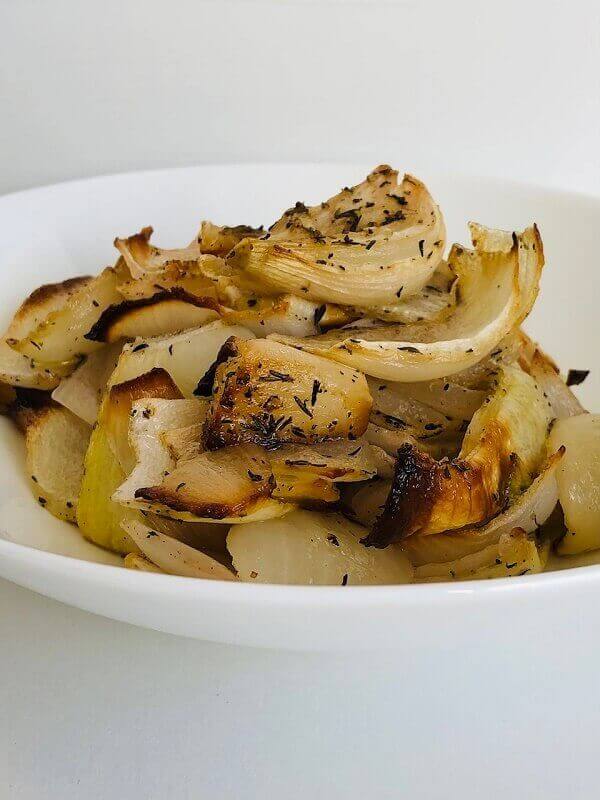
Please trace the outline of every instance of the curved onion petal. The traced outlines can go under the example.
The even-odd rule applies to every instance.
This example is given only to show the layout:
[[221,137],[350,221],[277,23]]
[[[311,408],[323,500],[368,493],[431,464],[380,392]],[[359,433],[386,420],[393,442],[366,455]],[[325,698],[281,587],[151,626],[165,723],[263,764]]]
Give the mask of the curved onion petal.
[[429,280],[417,293],[405,298],[401,297],[393,305],[384,305],[362,310],[362,315],[372,315],[374,325],[381,321],[409,324],[427,322],[440,322],[448,316],[456,304],[456,275],[447,263],[442,260]]
[[503,577],[512,577],[542,572],[549,556],[549,543],[539,545],[521,529],[517,528],[509,532],[501,533],[498,542],[477,552],[446,563],[429,564],[415,568],[415,582],[438,582],[442,581],[488,579]]
[[121,297],[117,290],[117,272],[112,268],[107,268],[99,276],[80,285],[70,294],[68,301],[47,315],[36,325],[23,334],[19,340],[12,345],[19,352],[53,369],[73,369],[80,357],[99,349],[100,344],[84,337],[106,308],[120,301]]
[[307,511],[295,511],[281,520],[232,527],[227,538],[227,546],[233,558],[234,566],[241,580],[259,583],[324,585],[368,585],[409,583],[412,578],[412,567],[398,547],[380,551],[364,547],[360,541],[367,530],[338,514],[324,514]]
[[85,456],[91,433],[91,427],[70,412],[46,399],[39,405],[30,404],[19,398],[9,411],[25,436],[26,456],[26,467],[31,483],[32,492],[42,506],[57,518],[74,522],[83,473]]
[[59,385],[52,394],[52,399],[69,410],[88,424],[93,425],[97,418],[101,399],[121,352],[121,344],[117,343],[103,348],[87,356],[81,365],[70,375],[62,379]]
[[202,552],[150,528],[139,521],[128,521],[123,523],[123,528],[147,559],[166,573],[187,577],[217,580],[236,581],[236,576],[219,562]]
[[426,536],[409,537],[401,543],[401,547],[415,566],[453,561],[475,553],[496,544],[501,536],[517,528],[523,529],[527,534],[533,533],[548,520],[558,502],[557,470],[564,455],[564,449],[559,449],[549,460],[528,489],[519,496],[506,510],[495,517],[484,526]]
[[403,382],[432,380],[465,370],[482,360],[516,326],[527,316],[537,296],[539,280],[544,261],[542,243],[536,225],[517,235],[487,229],[471,223],[472,237],[477,249],[471,251],[454,245],[448,261],[457,275],[458,301],[452,313],[442,323],[406,325],[388,325],[369,328],[351,327],[306,339],[272,336],[277,340],[335,360],[379,378]]
[[209,297],[197,297],[178,287],[156,293],[150,297],[137,300],[125,300],[106,309],[84,337],[91,341],[111,343],[124,339],[145,338],[171,334],[192,328],[196,328],[219,318],[218,305],[215,300]]
[[339,492],[335,484],[365,481],[376,475],[383,462],[366,440],[362,438],[354,441],[346,440],[331,442],[325,442],[310,446],[298,445],[286,445],[266,454],[275,478],[276,486],[273,496],[278,497],[288,502],[318,500],[325,502],[336,502],[339,498]]
[[[159,274],[150,273],[141,278],[132,279],[127,271],[122,270],[119,277],[118,290],[123,300],[136,301],[152,297],[158,292],[170,292],[174,290],[182,291],[197,298],[210,298],[216,302],[218,298],[217,290],[214,280],[196,272],[183,271],[175,264],[170,264]],[[203,271],[206,265],[203,259],[202,264]],[[213,260],[220,263],[220,259]]]
[[228,256],[229,262],[246,286],[265,294],[279,294],[287,292],[313,300],[367,308],[394,304],[401,295],[408,297],[426,284],[441,260],[445,241],[445,229],[441,212],[421,182],[407,174],[398,186],[398,172],[385,165],[373,171],[361,184],[341,192],[324,203],[310,208],[301,203],[285,212],[264,237],[242,241]]
[[124,239],[116,238],[114,244],[121,256],[132,278],[138,279],[161,274],[170,265],[176,264],[181,271],[196,271],[200,256],[200,249],[197,239],[185,248],[175,249],[161,249],[149,243],[153,232],[152,226],[146,226],[138,233]]
[[221,316],[226,323],[240,325],[249,328],[257,337],[265,337],[273,333],[277,333],[290,336],[303,337],[320,333],[319,318],[319,313],[321,306],[317,303],[290,295],[284,295],[276,298],[264,298],[248,297],[245,308],[229,309],[225,307],[221,307]]
[[45,365],[37,363],[35,359],[16,351],[13,347],[16,343],[39,325],[49,315],[65,307],[74,293],[93,279],[87,277],[81,277],[66,280],[60,283],[44,285],[35,290],[21,305],[14,316],[4,336],[0,341],[0,381],[15,386],[45,390],[54,388],[58,384],[59,376],[64,370],[51,370]]
[[243,522],[280,516],[293,508],[271,498],[274,486],[270,467],[259,448],[230,448],[214,453],[197,453],[193,458],[177,463],[164,435],[168,431],[202,424],[208,403],[204,399],[173,401],[147,399],[133,404],[130,428],[130,440],[135,456],[135,466],[129,477],[114,493],[113,500],[128,507],[151,511],[172,518],[192,522]]
[[580,553],[600,548],[600,414],[583,414],[558,420],[553,427],[550,437],[550,446],[555,448],[561,445],[567,449],[557,474],[559,498],[564,515],[567,533],[557,547],[558,554],[564,555]]
[[475,414],[467,430],[458,458],[438,462],[409,444],[399,449],[392,488],[383,513],[368,536],[367,543],[380,547],[413,535],[433,534],[483,522],[499,512],[510,497],[530,484],[544,456],[547,433],[551,415],[548,403],[532,378],[518,367],[505,366],[500,369],[494,392]]
[[547,398],[552,408],[555,418],[562,419],[581,414],[586,411],[577,398],[561,377],[558,369],[551,359],[540,350],[536,349],[529,368],[530,373],[535,379]]
[[[182,400],[182,395],[169,373],[159,367],[128,381],[110,386],[104,398],[99,413],[98,425],[105,429],[111,447],[125,474],[129,474],[135,463],[135,456],[130,444],[128,433],[131,421],[137,412],[134,408],[135,402],[148,398],[160,398],[166,400]],[[153,413],[152,409],[144,413]]]
[[121,383],[148,372],[155,368],[162,368],[170,374],[184,396],[191,397],[200,380],[214,362],[223,344],[232,336],[242,339],[255,337],[252,332],[240,326],[230,326],[218,320],[201,327],[178,334],[135,341],[124,346],[115,371],[111,377],[111,384]]
[[108,439],[105,427],[100,424],[93,429],[84,464],[84,473],[77,508],[77,524],[83,536],[103,548],[122,554],[136,551],[137,548],[121,527],[123,520],[137,517],[139,513],[120,506],[111,500],[112,493],[123,481],[125,476],[123,470],[115,456]]
[[336,438],[356,438],[366,431],[372,402],[365,377],[353,370],[343,369],[330,361],[266,339],[228,340],[220,354],[215,372],[214,391],[204,431],[205,446],[213,451],[220,447],[244,443],[254,443],[270,447],[286,443],[309,444]]
[[202,221],[201,226],[200,233],[198,237],[199,249],[201,253],[210,254],[217,256],[226,256],[241,240],[249,238],[257,238],[264,235],[264,227],[254,228],[247,225],[240,225],[232,227],[226,226],[218,226],[209,221]]

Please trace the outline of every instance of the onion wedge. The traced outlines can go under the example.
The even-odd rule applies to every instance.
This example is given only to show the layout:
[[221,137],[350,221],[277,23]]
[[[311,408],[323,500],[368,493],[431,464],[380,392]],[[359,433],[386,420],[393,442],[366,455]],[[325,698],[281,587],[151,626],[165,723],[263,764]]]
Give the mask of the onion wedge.
[[411,561],[416,566],[427,564],[454,561],[482,550],[496,544],[501,536],[519,527],[528,534],[532,534],[549,519],[558,502],[557,471],[564,455],[564,447],[550,457],[542,470],[527,490],[517,497],[507,509],[483,526],[433,535],[408,537],[400,545]]
[[197,297],[178,287],[173,288],[155,293],[150,297],[137,300],[126,300],[106,308],[99,318],[85,335],[89,341],[112,343],[125,339],[146,338],[175,333],[192,328],[196,328],[219,318],[218,305],[215,300],[209,297]]
[[122,347],[120,343],[108,346],[88,355],[80,366],[70,375],[62,379],[59,385],[52,394],[52,399],[69,410],[88,424],[93,425],[96,421],[102,397],[118,360]]
[[346,189],[322,204],[309,208],[300,202],[288,210],[260,239],[245,239],[229,254],[228,261],[239,277],[242,284],[263,294],[279,294],[287,292],[313,300],[363,308],[374,308],[395,303],[402,294],[405,298],[417,292],[426,284],[441,260],[445,241],[445,228],[441,213],[423,183],[408,175],[398,184],[398,173],[387,166],[379,166],[360,185]]
[[448,261],[457,276],[458,301],[452,313],[440,323],[419,323],[412,325],[389,325],[366,328],[352,326],[307,339],[297,339],[275,335],[270,338],[335,360],[378,378],[403,382],[432,380],[465,370],[482,360],[514,328],[520,324],[530,311],[538,292],[539,280],[544,262],[542,243],[536,225],[517,235],[494,231],[472,223],[470,227],[475,251],[454,245]]
[[437,461],[408,444],[399,449],[392,488],[383,513],[368,536],[367,543],[380,547],[413,535],[429,535],[484,522],[502,510],[510,496],[529,486],[544,457],[547,432],[552,416],[547,402],[532,377],[516,366],[505,366],[500,369],[497,384],[489,398],[474,416],[465,435],[460,453],[456,459]]
[[11,408],[10,413],[25,436],[26,464],[32,491],[40,504],[54,516],[74,523],[83,474],[84,460],[91,432],[91,427],[66,409],[54,403],[45,396],[38,398],[32,403],[21,396]]
[[240,225],[232,227],[226,226],[218,226],[209,221],[202,221],[200,232],[198,239],[200,253],[209,254],[222,257],[225,256],[240,242],[245,239],[255,239],[265,234],[263,227],[256,228],[246,225]]
[[50,313],[40,322],[22,335],[20,339],[12,345],[17,351],[53,370],[72,371],[81,357],[98,349],[100,344],[84,337],[106,308],[120,301],[120,296],[117,290],[117,272],[112,268],[107,268],[99,276],[78,286],[63,305]]
[[149,242],[154,230],[151,226],[146,226],[138,233],[124,239],[116,238],[114,244],[119,252],[128,271],[133,279],[159,276],[170,267],[175,266],[182,272],[199,272],[198,265],[200,257],[200,249],[197,239],[185,248],[175,249],[166,249],[158,248]]
[[550,437],[550,447],[555,448],[561,445],[567,449],[557,474],[559,499],[564,515],[567,532],[563,539],[558,543],[557,552],[561,555],[569,555],[600,549],[600,414],[583,414],[558,420],[553,427]]
[[534,539],[528,536],[524,530],[518,528],[500,535],[498,542],[472,554],[450,562],[430,564],[415,568],[415,583],[460,580],[489,579],[503,577],[512,577],[542,572],[549,556],[549,543],[538,545]]
[[227,546],[233,558],[234,566],[241,580],[260,583],[315,585],[375,585],[409,583],[412,578],[412,567],[398,547],[380,551],[365,547],[360,543],[367,530],[338,514],[324,514],[307,511],[296,511],[281,520],[232,527],[227,538]]
[[533,356],[529,369],[530,373],[535,379],[545,395],[552,408],[554,416],[558,419],[563,419],[584,413],[585,409],[560,375],[558,368],[551,359],[537,347]]
[[239,443],[255,443],[268,447],[286,443],[307,444],[338,438],[356,438],[366,431],[372,402],[365,377],[354,370],[342,369],[332,362],[265,339],[242,340],[230,339],[221,351],[215,373],[214,392],[204,430],[205,447],[212,450]]
[[201,425],[206,411],[207,401],[202,399],[171,401],[149,399],[133,404],[130,431],[130,442],[135,455],[135,467],[127,479],[112,496],[115,501],[125,506],[153,512],[175,519],[191,522],[241,522],[280,516],[293,508],[271,498],[274,486],[271,469],[263,452],[256,448],[228,448],[218,453],[197,452],[191,459],[176,461],[166,433],[188,427]]
[[218,320],[202,327],[174,335],[137,340],[124,346],[123,351],[111,380],[111,384],[121,383],[148,372],[157,367],[161,368],[169,373],[185,397],[191,397],[199,382],[214,362],[223,344],[232,336],[242,339],[255,337],[252,332],[240,326],[230,326]]
[[0,341],[0,382],[15,386],[45,390],[52,389],[58,384],[60,377],[66,371],[56,367],[53,371],[45,365],[38,363],[36,359],[16,351],[13,346],[31,331],[36,329],[45,318],[65,307],[74,293],[92,280],[88,277],[80,277],[66,280],[60,283],[44,285],[33,291],[22,304],[14,316],[4,336]]
[[128,521],[123,523],[123,528],[147,559],[165,573],[187,577],[215,580],[236,581],[236,576],[219,562],[204,553],[159,532],[138,521]]

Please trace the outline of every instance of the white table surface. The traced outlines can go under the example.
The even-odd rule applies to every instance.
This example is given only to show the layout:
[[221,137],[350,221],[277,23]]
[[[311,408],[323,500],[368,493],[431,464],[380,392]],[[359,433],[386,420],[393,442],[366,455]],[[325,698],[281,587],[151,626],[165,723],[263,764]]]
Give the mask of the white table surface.
[[[600,107],[598,88],[600,11],[594,2],[514,2],[362,2],[293,0],[220,2],[89,2],[0,2],[1,192],[72,177],[126,169],[209,161],[285,159],[387,160],[425,173],[445,167],[598,191]],[[538,781],[543,773],[555,788],[543,800],[596,798],[597,744],[600,734],[600,685],[594,665],[577,664],[577,653],[557,649],[553,663],[537,664],[509,648],[500,663],[486,661],[486,631],[481,631],[481,646],[471,652],[440,653],[434,646],[409,658],[389,654],[340,658],[255,651],[173,638],[91,616],[0,581],[0,800],[92,800],[310,798],[378,800],[382,798],[541,798]],[[567,675],[575,675],[590,699],[584,707],[573,707]],[[461,726],[468,724],[480,731],[478,748],[467,753],[461,744]],[[502,696],[506,713],[491,720],[485,711],[491,693]]]

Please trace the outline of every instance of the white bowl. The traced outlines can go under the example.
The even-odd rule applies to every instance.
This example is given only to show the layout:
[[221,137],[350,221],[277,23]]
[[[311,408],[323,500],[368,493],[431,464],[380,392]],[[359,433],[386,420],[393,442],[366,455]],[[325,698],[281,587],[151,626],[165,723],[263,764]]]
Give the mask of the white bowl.
[[[134,572],[119,567],[120,559],[84,541],[75,527],[57,521],[35,504],[26,481],[22,442],[8,419],[0,419],[0,457],[4,466],[0,480],[0,575],[50,597],[105,616],[172,633],[216,641],[278,648],[333,650],[433,647],[442,642],[469,647],[484,632],[499,631],[495,641],[509,640],[515,648],[537,636],[544,648],[557,638],[563,647],[593,643],[600,620],[600,566],[591,565],[533,576],[484,582],[388,587],[289,587],[224,583]],[[0,198],[0,285],[5,323],[24,295],[40,284],[79,274],[94,273],[115,259],[112,240],[152,223],[158,243],[170,247],[190,239],[202,218],[228,224],[269,222],[298,198],[312,203],[363,177],[371,165],[248,165],[200,167],[112,176],[46,187]],[[521,228],[535,220],[541,228],[547,259],[542,294],[527,326],[564,368],[593,369],[580,394],[584,402],[600,409],[600,370],[596,370],[594,345],[600,290],[600,199],[497,180],[422,175],[445,211],[450,239],[468,242],[466,223],[472,219],[501,228]],[[540,636],[551,619],[552,638]],[[560,561],[562,567],[586,561]]]

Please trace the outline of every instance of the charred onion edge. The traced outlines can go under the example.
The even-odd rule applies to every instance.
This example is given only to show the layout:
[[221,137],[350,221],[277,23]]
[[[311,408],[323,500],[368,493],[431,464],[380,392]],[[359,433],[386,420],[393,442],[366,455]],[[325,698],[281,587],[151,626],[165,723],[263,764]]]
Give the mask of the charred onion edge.
[[105,309],[97,321],[83,337],[88,340],[98,342],[105,342],[112,326],[131,311],[165,302],[181,301],[199,308],[207,308],[218,312],[220,308],[219,304],[211,297],[198,297],[179,287],[174,287],[167,290],[162,290],[149,297],[136,300],[125,300],[118,304],[112,305]]
[[218,520],[235,516],[243,517],[250,507],[262,499],[270,498],[276,486],[272,473],[268,478],[260,484],[256,483],[256,489],[241,502],[228,505],[224,503],[203,503],[182,498],[161,486],[139,488],[134,493],[135,498],[161,504],[175,511],[182,512],[189,512],[199,517]]
[[[454,493],[463,490],[470,503],[472,491],[480,486],[478,494],[481,501],[480,516],[482,522],[492,517],[504,509],[508,501],[509,481],[514,468],[514,463],[509,454],[499,450],[499,484],[493,493],[486,492],[484,466],[471,464],[466,460],[445,460],[437,461],[411,444],[405,444],[398,449],[392,485],[382,513],[376,521],[370,533],[363,541],[366,546],[385,547],[394,542],[419,533],[427,524],[437,501],[444,498],[448,488]],[[498,437],[500,443],[504,437],[502,430],[497,430]]]

